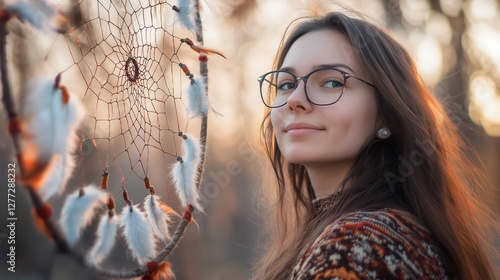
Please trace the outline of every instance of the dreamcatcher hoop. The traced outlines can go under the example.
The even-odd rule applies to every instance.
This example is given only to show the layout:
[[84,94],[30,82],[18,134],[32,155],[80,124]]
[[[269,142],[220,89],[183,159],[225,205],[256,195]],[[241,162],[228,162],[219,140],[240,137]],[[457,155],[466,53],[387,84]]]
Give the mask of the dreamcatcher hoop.
[[[126,271],[116,271],[102,268],[86,260],[84,256],[71,247],[56,224],[51,218],[52,211],[50,206],[42,199],[35,189],[29,186],[29,182],[25,182],[35,209],[37,216],[43,223],[45,227],[52,237],[60,251],[71,256],[79,263],[85,267],[107,277],[122,278],[138,277],[144,275],[149,275],[157,269],[159,264],[166,258],[177,245],[183,234],[187,226],[192,220],[192,213],[195,209],[192,205],[188,204],[174,232],[170,241],[165,248],[158,253],[156,257],[145,265],[134,270]],[[9,75],[7,68],[8,64],[6,46],[6,38],[8,34],[6,25],[10,17],[4,10],[0,16],[0,66],[3,96],[2,99],[8,118],[8,131],[12,137],[19,168],[19,173],[22,177],[25,172],[22,162],[23,158],[20,142],[20,138],[21,126],[19,116],[15,110],[10,86]],[[201,183],[201,174],[203,174],[205,155],[206,151],[207,125],[208,117],[206,113],[201,117],[200,136],[200,146],[201,150],[199,163],[196,168],[198,175],[195,180],[196,189],[200,189]],[[185,43],[199,53],[200,75],[204,82],[204,86],[207,87],[208,78],[208,74],[206,50],[197,46],[189,39],[184,39],[183,43]],[[194,17],[196,28],[196,36],[199,44],[203,45],[202,23],[201,21],[198,1],[196,1]],[[130,71],[126,71],[130,79],[137,79],[137,62],[127,60],[126,67],[130,65],[134,68]],[[179,12],[178,8],[174,6],[172,10]],[[207,88],[203,89],[207,93]]]

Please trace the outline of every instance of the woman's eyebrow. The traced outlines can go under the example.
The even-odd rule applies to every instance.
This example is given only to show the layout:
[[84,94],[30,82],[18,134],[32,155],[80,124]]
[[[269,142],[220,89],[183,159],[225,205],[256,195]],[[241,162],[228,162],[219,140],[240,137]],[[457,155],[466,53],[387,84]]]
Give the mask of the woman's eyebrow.
[[[352,68],[345,64],[341,63],[332,63],[334,64],[329,64],[313,65],[312,70],[318,69],[321,68],[329,68],[327,67],[336,68],[343,68],[349,71],[350,73],[355,74],[356,74],[354,70]],[[296,73],[295,68],[290,66],[286,66],[279,69],[279,71],[287,71],[292,73]]]
[[293,73],[295,73],[295,69],[296,68],[292,67],[286,66],[288,67],[283,67],[278,70],[281,71],[285,71]]
[[352,68],[345,64],[340,63],[336,63],[334,64],[326,64],[316,65],[315,64],[314,69],[323,68],[331,67],[336,68],[344,68],[350,71],[350,73],[355,74],[356,74],[354,70]]

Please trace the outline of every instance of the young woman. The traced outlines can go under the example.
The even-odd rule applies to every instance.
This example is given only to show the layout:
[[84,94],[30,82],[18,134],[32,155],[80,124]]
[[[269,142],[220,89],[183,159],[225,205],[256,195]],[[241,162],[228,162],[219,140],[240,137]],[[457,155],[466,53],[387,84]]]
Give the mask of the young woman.
[[259,264],[253,279],[494,279],[494,269],[490,263],[481,232],[481,204],[469,194],[469,189],[478,187],[477,172],[462,150],[464,145],[442,107],[424,84],[408,51],[385,31],[368,22],[338,13],[330,13],[323,17],[303,22],[283,40],[272,71],[259,77],[262,99],[269,110],[262,125],[263,138],[278,181],[277,220],[270,222],[274,227],[270,234],[273,238],[271,247]]

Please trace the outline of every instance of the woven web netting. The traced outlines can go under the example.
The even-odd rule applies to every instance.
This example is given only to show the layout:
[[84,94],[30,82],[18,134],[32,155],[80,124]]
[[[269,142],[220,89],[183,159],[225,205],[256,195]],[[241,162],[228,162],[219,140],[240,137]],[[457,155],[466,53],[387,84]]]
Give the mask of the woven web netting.
[[[169,165],[180,155],[178,131],[186,132],[188,128],[187,116],[182,98],[184,89],[190,83],[180,66],[183,62],[181,54],[182,47],[181,39],[192,36],[177,26],[172,5],[167,2],[127,0],[122,1],[84,1],[79,4],[83,19],[83,23],[65,33],[68,55],[72,58],[72,64],[62,71],[64,80],[68,79],[80,89],[87,113],[84,125],[86,130],[90,135],[82,140],[82,154],[84,162],[90,144],[97,153],[99,161],[93,164],[99,165],[103,173],[110,174],[110,185],[122,185],[126,187],[137,183],[136,179],[129,184],[129,180],[134,176],[143,180],[155,169],[160,169],[163,174],[169,174]],[[184,55],[185,64],[196,66],[192,50]],[[184,37],[174,36],[176,27]],[[169,180],[165,181],[154,185],[166,185]],[[61,55],[59,51],[50,55]]]

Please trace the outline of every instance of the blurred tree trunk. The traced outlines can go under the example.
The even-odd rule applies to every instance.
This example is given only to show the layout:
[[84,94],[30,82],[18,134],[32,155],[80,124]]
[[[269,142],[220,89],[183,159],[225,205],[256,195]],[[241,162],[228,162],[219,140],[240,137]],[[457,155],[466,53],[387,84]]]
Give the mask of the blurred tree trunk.
[[399,0],[383,0],[383,5],[387,16],[386,18],[388,26],[393,30],[399,28],[403,27],[403,21],[401,8]]

